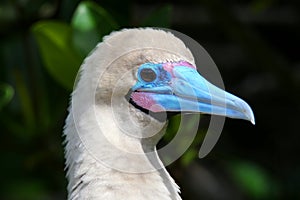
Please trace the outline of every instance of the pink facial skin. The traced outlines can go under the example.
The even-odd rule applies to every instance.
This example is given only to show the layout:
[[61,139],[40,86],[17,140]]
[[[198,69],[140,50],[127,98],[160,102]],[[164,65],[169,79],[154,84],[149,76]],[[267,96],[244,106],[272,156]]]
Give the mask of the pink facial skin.
[[133,92],[131,96],[132,100],[138,105],[145,109],[149,110],[153,112],[160,112],[165,111],[165,109],[157,104],[155,100],[152,98],[152,94],[151,93],[141,92]]

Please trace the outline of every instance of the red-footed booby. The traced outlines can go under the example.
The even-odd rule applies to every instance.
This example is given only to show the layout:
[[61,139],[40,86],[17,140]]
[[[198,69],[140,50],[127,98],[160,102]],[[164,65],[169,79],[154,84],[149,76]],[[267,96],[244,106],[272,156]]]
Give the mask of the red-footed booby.
[[68,199],[119,200],[123,199],[132,200],[180,200],[179,188],[164,167],[156,152],[156,144],[164,134],[168,113],[195,112],[248,120],[254,123],[253,112],[247,103],[239,98],[216,87],[203,78],[197,71],[192,53],[182,41],[169,32],[147,28],[143,29],[125,29],[118,32],[114,32],[105,38],[85,60],[80,69],[79,77],[72,95],[72,99],[64,131],[66,139],[65,149],[66,165],[68,181]]

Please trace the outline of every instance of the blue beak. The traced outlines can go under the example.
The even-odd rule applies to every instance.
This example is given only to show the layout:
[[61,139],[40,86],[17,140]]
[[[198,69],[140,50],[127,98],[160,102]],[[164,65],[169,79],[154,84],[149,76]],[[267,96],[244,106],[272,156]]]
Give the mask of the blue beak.
[[232,118],[242,119],[251,121],[254,125],[255,121],[253,111],[247,103],[241,99],[215,86],[202,77],[195,68],[184,66],[176,66],[172,68],[172,74],[165,73],[162,75],[163,68],[157,64],[150,64],[141,67],[140,71],[144,68],[152,71],[152,77],[156,74],[155,78],[149,79],[146,81],[141,77],[141,73],[137,75],[139,80],[132,89],[134,91],[131,96],[132,100],[138,105],[153,112],[169,111],[174,112],[197,112],[207,114],[226,116]]

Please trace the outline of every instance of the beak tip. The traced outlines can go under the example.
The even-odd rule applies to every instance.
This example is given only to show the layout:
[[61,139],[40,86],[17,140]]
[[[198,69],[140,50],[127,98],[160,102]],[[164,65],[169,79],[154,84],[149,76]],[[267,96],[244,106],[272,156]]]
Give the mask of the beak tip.
[[247,108],[245,113],[249,121],[254,125],[255,125],[255,118],[252,110],[250,106],[249,106],[246,102]]
[[241,110],[243,114],[242,118],[249,121],[254,125],[255,125],[255,119],[253,111],[249,105],[248,103],[247,103],[243,100],[239,98],[233,102],[236,104],[236,108],[237,107]]
[[254,115],[250,120],[253,125],[255,125],[255,122]]

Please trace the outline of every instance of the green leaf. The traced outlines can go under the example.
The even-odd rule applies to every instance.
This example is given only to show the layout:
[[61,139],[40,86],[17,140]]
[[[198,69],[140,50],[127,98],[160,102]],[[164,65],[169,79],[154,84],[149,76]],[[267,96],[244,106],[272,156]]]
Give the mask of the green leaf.
[[183,166],[188,166],[191,162],[197,158],[198,152],[195,150],[197,149],[191,148],[187,150],[184,154],[181,159],[181,162]]
[[79,4],[76,10],[73,15],[71,24],[73,29],[74,29],[73,40],[74,45],[81,55],[84,57],[94,48],[99,41],[101,41],[102,37],[108,34],[112,31],[117,29],[118,25],[106,10],[95,3],[90,1],[86,1]]
[[13,87],[7,84],[3,83],[1,84],[0,85],[0,110],[6,105],[10,102],[14,95],[14,89],[12,88]]
[[263,169],[253,163],[248,162],[244,162],[238,161],[240,162],[234,162],[234,163],[230,165],[230,170],[232,174],[234,179],[237,183],[240,188],[250,196],[255,199],[263,199],[271,195],[271,188],[273,185],[266,173]]
[[64,23],[55,21],[42,21],[37,23],[32,27],[32,31],[37,41],[39,47],[43,62],[46,68],[53,78],[66,88],[71,90],[78,70],[82,62],[82,58],[78,54],[74,48],[72,44],[72,28],[68,25]]
[[162,27],[169,28],[171,25],[172,10],[172,6],[170,5],[166,5],[154,11],[142,22],[142,26],[155,27]]

